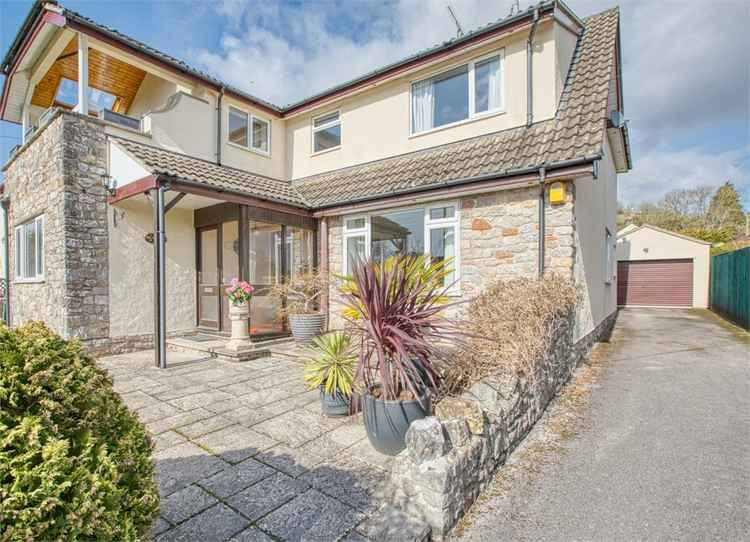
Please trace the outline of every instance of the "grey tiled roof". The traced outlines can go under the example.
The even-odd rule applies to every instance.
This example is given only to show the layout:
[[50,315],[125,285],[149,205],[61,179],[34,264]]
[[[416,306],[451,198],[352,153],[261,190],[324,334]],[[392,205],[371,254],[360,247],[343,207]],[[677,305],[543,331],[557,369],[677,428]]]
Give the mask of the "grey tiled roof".
[[451,184],[478,176],[506,174],[518,170],[582,158],[597,158],[601,153],[605,134],[608,94],[616,56],[615,46],[618,32],[619,10],[615,8],[584,19],[585,28],[579,40],[555,118],[536,123],[529,127],[524,126],[399,156],[329,172],[294,181],[294,185],[312,207],[323,207]]
[[243,194],[249,196],[307,208],[306,202],[289,182],[262,176],[226,166],[221,166],[208,161],[126,139],[110,136],[115,143],[154,175],[160,175],[193,183],[199,183],[208,187]]

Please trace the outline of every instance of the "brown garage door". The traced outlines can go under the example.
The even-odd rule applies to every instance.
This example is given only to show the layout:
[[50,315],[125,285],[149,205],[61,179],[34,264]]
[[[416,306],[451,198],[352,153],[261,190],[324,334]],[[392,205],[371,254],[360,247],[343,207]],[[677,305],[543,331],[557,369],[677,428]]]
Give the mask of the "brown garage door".
[[624,261],[618,262],[618,305],[665,306],[683,306],[690,307],[693,303],[693,262],[689,259],[674,259],[672,260],[638,261]]

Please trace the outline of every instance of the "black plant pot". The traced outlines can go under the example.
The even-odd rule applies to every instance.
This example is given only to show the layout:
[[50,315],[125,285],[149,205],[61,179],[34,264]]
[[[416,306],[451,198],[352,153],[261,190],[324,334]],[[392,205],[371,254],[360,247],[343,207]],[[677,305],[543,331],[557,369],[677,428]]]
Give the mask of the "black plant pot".
[[369,439],[372,445],[378,452],[388,455],[395,456],[405,448],[405,435],[411,423],[416,420],[424,418],[429,415],[431,408],[430,397],[426,394],[418,400],[408,400],[390,401],[377,398],[367,393],[362,395],[362,408],[365,428]]
[[350,407],[349,404],[349,399],[344,395],[339,392],[334,392],[334,394],[327,394],[322,386],[320,389],[320,399],[323,414],[328,417],[335,417],[348,416]]
[[327,315],[316,313],[314,314],[296,314],[288,316],[289,325],[293,336],[296,342],[300,344],[309,344],[314,338],[322,333],[324,329]]

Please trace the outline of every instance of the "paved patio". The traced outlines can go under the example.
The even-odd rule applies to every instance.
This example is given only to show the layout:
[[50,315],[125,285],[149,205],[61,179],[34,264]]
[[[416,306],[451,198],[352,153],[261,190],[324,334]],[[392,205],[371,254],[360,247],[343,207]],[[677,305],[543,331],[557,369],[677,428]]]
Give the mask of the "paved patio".
[[384,505],[391,459],[372,450],[359,416],[329,419],[321,415],[318,391],[309,391],[302,380],[302,365],[299,357],[280,354],[244,363],[232,363],[204,357],[202,353],[169,352],[167,370],[154,368],[152,350],[103,358],[98,362],[112,374],[115,388],[151,431],[156,445],[154,457],[161,500],[161,516],[151,532],[156,541],[191,540],[211,541],[322,540],[368,540],[365,534],[380,539],[379,517],[395,512]]

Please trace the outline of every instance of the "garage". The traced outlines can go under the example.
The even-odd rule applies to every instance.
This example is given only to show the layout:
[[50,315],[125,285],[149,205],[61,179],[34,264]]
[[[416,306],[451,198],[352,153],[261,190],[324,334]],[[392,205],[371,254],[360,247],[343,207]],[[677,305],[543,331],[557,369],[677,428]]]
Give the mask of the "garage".
[[618,261],[618,306],[648,306],[693,307],[693,262],[690,258],[679,260],[631,261]]
[[636,226],[631,224],[619,232],[617,238],[617,301],[620,306],[678,307],[699,307],[704,308],[708,306],[708,288],[710,257],[710,244],[703,241],[649,225]]

